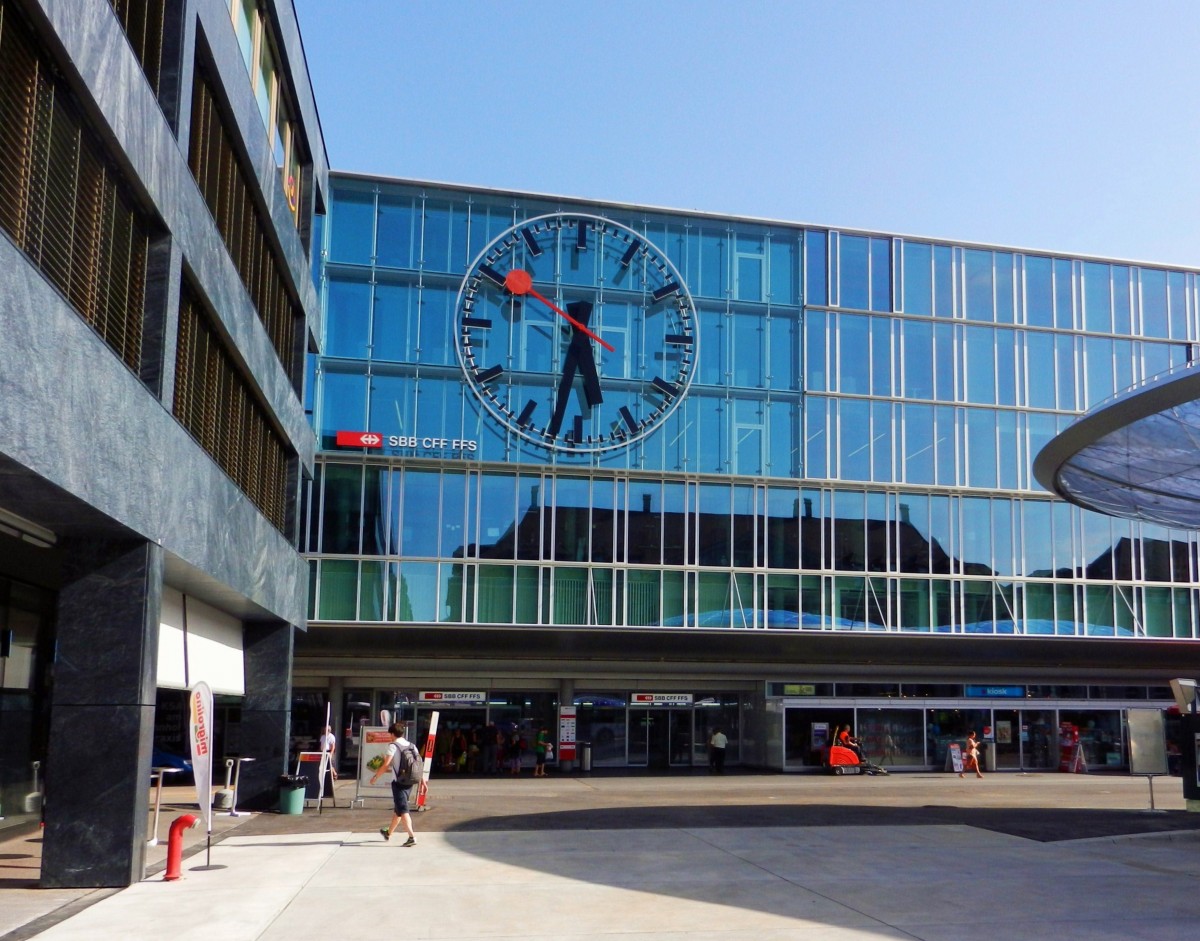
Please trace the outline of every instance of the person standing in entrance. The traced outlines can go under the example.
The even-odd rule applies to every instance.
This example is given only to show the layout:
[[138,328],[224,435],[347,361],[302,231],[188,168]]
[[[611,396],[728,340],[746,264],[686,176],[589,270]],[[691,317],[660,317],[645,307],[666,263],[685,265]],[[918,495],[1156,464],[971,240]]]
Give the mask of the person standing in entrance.
[[[964,770],[974,770],[977,777],[983,778],[979,763],[979,745],[974,731],[970,731],[966,743],[965,754],[963,764]],[[959,778],[965,777],[963,772],[959,772]]]
[[389,732],[394,736],[394,740],[388,747],[384,762],[374,773],[369,781],[373,785],[385,771],[391,773],[392,777],[391,785],[394,808],[394,814],[389,826],[380,828],[380,832],[386,842],[399,823],[403,823],[408,838],[402,846],[409,847],[416,845],[415,836],[408,807],[409,795],[412,784],[401,784],[399,777],[402,766],[402,752],[410,748],[417,752],[417,759],[420,760],[420,754],[415,745],[404,738],[404,723],[394,722],[389,728]]
[[549,739],[549,734],[547,729],[543,727],[539,729],[535,742],[535,762],[534,777],[542,777],[546,776],[546,767],[547,747]]
[[336,751],[337,741],[336,737],[332,732],[331,728],[328,724],[324,729],[319,741],[319,747],[321,752],[328,753],[328,765],[330,770],[332,781],[336,782],[338,778],[336,763]]
[[722,729],[718,727],[714,731],[709,741],[712,770],[716,773],[723,773],[725,761],[725,757],[728,740]]

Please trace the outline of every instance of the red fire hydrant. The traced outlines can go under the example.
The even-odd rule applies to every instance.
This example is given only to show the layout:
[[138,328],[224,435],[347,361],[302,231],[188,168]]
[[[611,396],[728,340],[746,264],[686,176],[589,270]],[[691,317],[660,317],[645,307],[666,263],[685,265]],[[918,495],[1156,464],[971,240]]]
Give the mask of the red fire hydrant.
[[172,823],[169,830],[167,865],[164,881],[173,881],[181,878],[183,834],[184,830],[194,827],[198,821],[198,817],[193,814],[183,814],[175,819]]

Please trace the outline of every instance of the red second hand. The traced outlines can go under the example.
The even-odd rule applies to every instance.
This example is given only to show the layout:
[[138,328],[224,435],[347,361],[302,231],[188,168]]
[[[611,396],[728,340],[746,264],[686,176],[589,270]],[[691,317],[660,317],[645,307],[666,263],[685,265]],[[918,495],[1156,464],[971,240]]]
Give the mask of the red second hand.
[[532,277],[525,270],[517,268],[510,271],[505,278],[504,285],[513,294],[519,296],[529,294],[539,300],[557,314],[566,320],[575,328],[580,331],[611,352],[615,352],[615,348],[601,338],[587,327],[561,309],[537,291],[532,286]]

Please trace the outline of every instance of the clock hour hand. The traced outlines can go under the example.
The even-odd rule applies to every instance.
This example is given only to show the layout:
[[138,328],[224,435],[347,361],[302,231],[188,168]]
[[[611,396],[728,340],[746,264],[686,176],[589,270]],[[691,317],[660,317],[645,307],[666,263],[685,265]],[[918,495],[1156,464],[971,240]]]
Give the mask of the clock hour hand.
[[564,418],[576,375],[581,373],[585,400],[589,408],[594,408],[602,403],[603,399],[593,351],[587,337],[590,333],[585,326],[594,307],[588,302],[574,302],[567,305],[572,324],[579,323],[579,327],[574,330],[563,361],[563,370],[557,394],[554,413],[547,427],[548,433],[557,437]]
[[556,305],[533,288],[532,283],[532,277],[525,270],[519,268],[511,270],[505,277],[504,286],[513,294],[519,296],[528,294],[539,300],[551,310],[569,322],[575,330],[579,331],[611,352],[615,352],[614,347],[603,340],[586,326],[571,315]]

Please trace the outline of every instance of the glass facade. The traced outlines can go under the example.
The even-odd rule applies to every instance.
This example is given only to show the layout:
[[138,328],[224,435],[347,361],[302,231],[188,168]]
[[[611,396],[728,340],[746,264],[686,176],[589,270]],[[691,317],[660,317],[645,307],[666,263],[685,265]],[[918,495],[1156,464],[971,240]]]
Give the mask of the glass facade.
[[[1196,273],[995,248],[346,176],[336,177],[322,244],[323,347],[312,366],[314,421],[322,449],[308,498],[304,545],[311,567],[310,619],[315,623],[435,624],[617,627],[1196,639],[1197,537],[1154,524],[1113,519],[1057,501],[1034,479],[1030,466],[1041,447],[1092,405],[1186,360],[1199,336]],[[571,210],[610,218],[657,245],[686,281],[698,313],[696,368],[690,390],[659,430],[625,449],[576,455],[537,447],[490,417],[463,376],[453,337],[460,284],[473,259],[502,231],[541,214]],[[547,283],[569,297],[574,247],[564,240]],[[607,306],[595,328],[620,328]],[[346,433],[374,436],[373,444],[347,444]]]

